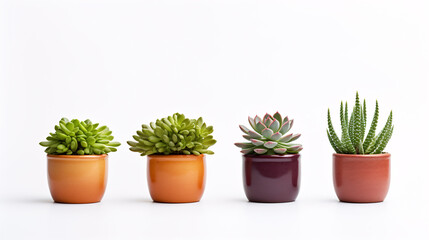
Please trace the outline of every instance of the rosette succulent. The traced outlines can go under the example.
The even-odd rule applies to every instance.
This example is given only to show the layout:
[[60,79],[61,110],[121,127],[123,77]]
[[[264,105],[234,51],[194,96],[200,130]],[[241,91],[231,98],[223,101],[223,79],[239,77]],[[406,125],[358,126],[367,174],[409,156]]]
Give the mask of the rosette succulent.
[[332,146],[337,153],[348,154],[378,154],[382,153],[393,133],[392,117],[392,110],[383,129],[376,135],[376,131],[379,114],[378,100],[376,103],[374,116],[369,130],[365,139],[365,132],[367,124],[367,119],[366,100],[361,106],[358,93],[356,93],[355,105],[349,120],[347,101],[344,108],[343,102],[341,102],[340,109],[341,135],[341,140],[337,135],[332,124],[329,108],[328,111],[328,124],[327,135]]
[[100,123],[92,123],[89,119],[85,121],[81,121],[74,119],[70,121],[66,118],[62,118],[59,122],[59,125],[55,125],[55,132],[50,134],[46,139],[47,140],[39,143],[41,146],[46,147],[45,153],[56,155],[95,155],[106,154],[110,152],[115,152],[117,151],[116,147],[120,146],[120,142],[110,142],[115,138],[111,135],[112,133],[107,126],[98,127]]
[[249,129],[243,125],[239,125],[240,129],[246,134],[242,136],[250,142],[243,142],[235,143],[236,146],[242,148],[241,152],[244,154],[261,154],[265,155],[288,154],[297,154],[303,149],[301,144],[291,143],[302,135],[300,134],[287,134],[293,125],[293,119],[289,119],[286,115],[285,119],[277,112],[272,116],[267,113],[262,119],[258,116],[248,118],[251,128]]
[[211,134],[213,131],[213,127],[206,124],[201,117],[197,119],[188,119],[182,114],[176,113],[171,116],[156,120],[155,122],[151,122],[149,125],[143,124],[141,131],[137,131],[137,135],[133,135],[134,141],[128,141],[131,151],[141,153],[141,156],[156,154],[173,155],[188,155],[192,154],[196,155],[205,154],[215,154],[210,150],[207,149],[216,143],[216,141]]

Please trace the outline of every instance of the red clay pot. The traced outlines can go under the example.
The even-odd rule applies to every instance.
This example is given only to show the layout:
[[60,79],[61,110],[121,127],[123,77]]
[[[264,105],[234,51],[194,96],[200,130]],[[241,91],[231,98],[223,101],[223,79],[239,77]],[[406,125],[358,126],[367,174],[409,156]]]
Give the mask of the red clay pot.
[[289,154],[287,155],[243,155],[243,180],[245,193],[249,201],[254,202],[275,203],[295,201],[299,191],[300,183],[300,154]]
[[340,201],[358,203],[366,203],[383,202],[388,192],[390,181],[390,153],[383,153],[385,154],[366,155],[344,154],[333,154],[333,176],[335,191]]

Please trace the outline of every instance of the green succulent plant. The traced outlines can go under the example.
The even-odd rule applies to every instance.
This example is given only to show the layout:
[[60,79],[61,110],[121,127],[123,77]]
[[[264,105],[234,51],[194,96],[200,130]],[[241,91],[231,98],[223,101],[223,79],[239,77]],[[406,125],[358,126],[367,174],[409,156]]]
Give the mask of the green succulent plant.
[[142,131],[137,131],[137,135],[133,135],[134,141],[128,141],[131,151],[141,153],[141,156],[156,154],[161,155],[186,155],[215,154],[210,150],[207,149],[216,143],[216,141],[211,134],[213,131],[213,126],[207,126],[201,117],[197,119],[188,119],[182,114],[176,113],[171,116],[156,120],[156,122],[151,122],[150,125],[142,124]]
[[281,115],[277,112],[272,116],[267,113],[262,119],[258,115],[254,118],[249,117],[248,120],[253,130],[250,130],[243,125],[239,125],[240,129],[245,133],[244,138],[251,142],[243,142],[235,143],[236,146],[242,148],[241,153],[246,154],[262,154],[266,155],[287,154],[294,154],[298,153],[303,149],[301,144],[294,144],[293,141],[299,138],[302,134],[287,134],[293,125],[293,119],[289,120],[287,116],[283,119]]
[[41,146],[46,147],[45,153],[56,155],[95,155],[106,154],[110,152],[114,152],[118,151],[115,147],[121,146],[119,142],[110,142],[115,138],[111,135],[112,133],[107,126],[98,127],[99,123],[93,124],[89,119],[85,121],[81,121],[74,119],[70,121],[66,118],[62,118],[59,122],[59,125],[55,125],[55,133],[51,133],[46,139],[47,140],[39,143]]
[[362,106],[360,103],[359,96],[357,91],[356,96],[355,104],[349,120],[347,101],[344,108],[342,101],[340,108],[341,134],[341,140],[337,135],[332,124],[329,108],[328,110],[328,125],[327,134],[331,145],[337,153],[348,154],[381,154],[392,136],[393,129],[392,120],[392,110],[383,129],[376,135],[376,130],[378,122],[379,110],[378,101],[376,101],[375,111],[371,125],[365,139],[365,132],[367,124],[367,116],[366,103],[365,99]]

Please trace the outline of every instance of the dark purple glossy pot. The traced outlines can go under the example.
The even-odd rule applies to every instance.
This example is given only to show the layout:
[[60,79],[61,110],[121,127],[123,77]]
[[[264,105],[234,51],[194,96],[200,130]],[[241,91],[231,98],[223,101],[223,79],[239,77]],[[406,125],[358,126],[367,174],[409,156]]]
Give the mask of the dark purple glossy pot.
[[274,203],[295,201],[299,191],[300,183],[300,154],[289,154],[287,155],[243,155],[243,182],[246,195],[249,201],[254,202]]

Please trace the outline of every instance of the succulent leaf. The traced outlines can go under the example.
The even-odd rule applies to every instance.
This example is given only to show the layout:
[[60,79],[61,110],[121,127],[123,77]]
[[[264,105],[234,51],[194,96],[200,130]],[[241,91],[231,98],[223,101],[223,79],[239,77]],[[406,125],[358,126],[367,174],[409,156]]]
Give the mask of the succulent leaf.
[[327,128],[326,132],[327,130],[327,135],[330,143],[331,145],[334,149],[336,153],[341,153],[340,149],[336,146],[332,138],[329,133],[329,131]]
[[244,154],[247,154],[253,152],[253,149],[242,149],[240,152]]
[[285,135],[278,140],[281,142],[285,142],[285,143],[289,142],[289,141],[293,136],[293,134],[291,133],[287,135]]
[[258,122],[256,125],[256,130],[257,132],[261,132],[263,129],[267,128],[262,122]]
[[276,119],[274,119],[270,125],[267,127],[269,128],[275,132],[279,130],[280,124],[280,122]]
[[300,148],[302,147],[300,145],[296,145],[294,146],[286,148],[288,149],[288,151],[294,152]]
[[253,144],[245,143],[235,143],[236,146],[242,148],[249,148],[253,147]]
[[374,114],[372,122],[366,138],[363,145],[364,149],[365,152],[369,152],[367,151],[370,144],[374,139],[375,134],[378,122],[379,114],[379,108],[378,101],[376,101],[375,111]]
[[263,136],[262,135],[258,133],[253,131],[249,131],[249,133],[248,133],[251,138],[257,139],[261,139]]
[[262,136],[268,139],[273,135],[273,130],[269,129],[270,128],[266,128],[261,132],[262,134]]
[[263,154],[267,152],[269,150],[266,149],[259,148],[252,150],[258,154]]
[[254,120],[255,124],[258,122],[262,122],[262,119],[258,116],[256,115]]
[[[344,150],[352,153],[356,153],[356,151],[352,143],[348,130],[347,125],[347,120],[346,122],[347,116],[342,115],[343,108],[342,101],[341,103],[340,115],[341,123],[342,137],[341,139]],[[334,150],[338,153],[336,149],[334,147]]]
[[302,135],[300,134],[296,134],[292,135],[292,138],[287,142],[291,142],[296,140]]
[[285,148],[278,148],[274,149],[274,152],[278,154],[282,154],[286,153],[287,149]]
[[273,135],[271,135],[270,139],[276,141],[280,139],[283,135],[279,132],[274,133]]
[[271,118],[268,118],[264,120],[264,125],[266,126],[270,126],[273,121]]
[[249,116],[248,119],[250,125],[256,132],[256,125],[254,119]]
[[282,119],[283,121],[282,117],[279,112],[277,112],[272,116],[279,122],[280,126],[282,123]]
[[243,125],[239,125],[240,129],[245,133],[248,134],[248,133],[250,130],[246,127]]
[[333,127],[330,114],[330,110],[328,108],[328,123],[329,137],[330,135],[335,145],[339,149],[341,153],[344,152],[344,148],[342,143],[335,132],[334,128]]
[[255,146],[259,146],[264,144],[264,141],[261,141],[256,139],[252,139],[250,140],[253,145]]
[[264,147],[269,148],[270,149],[275,147],[275,145],[276,147],[278,143],[273,141],[269,141],[264,143]]

